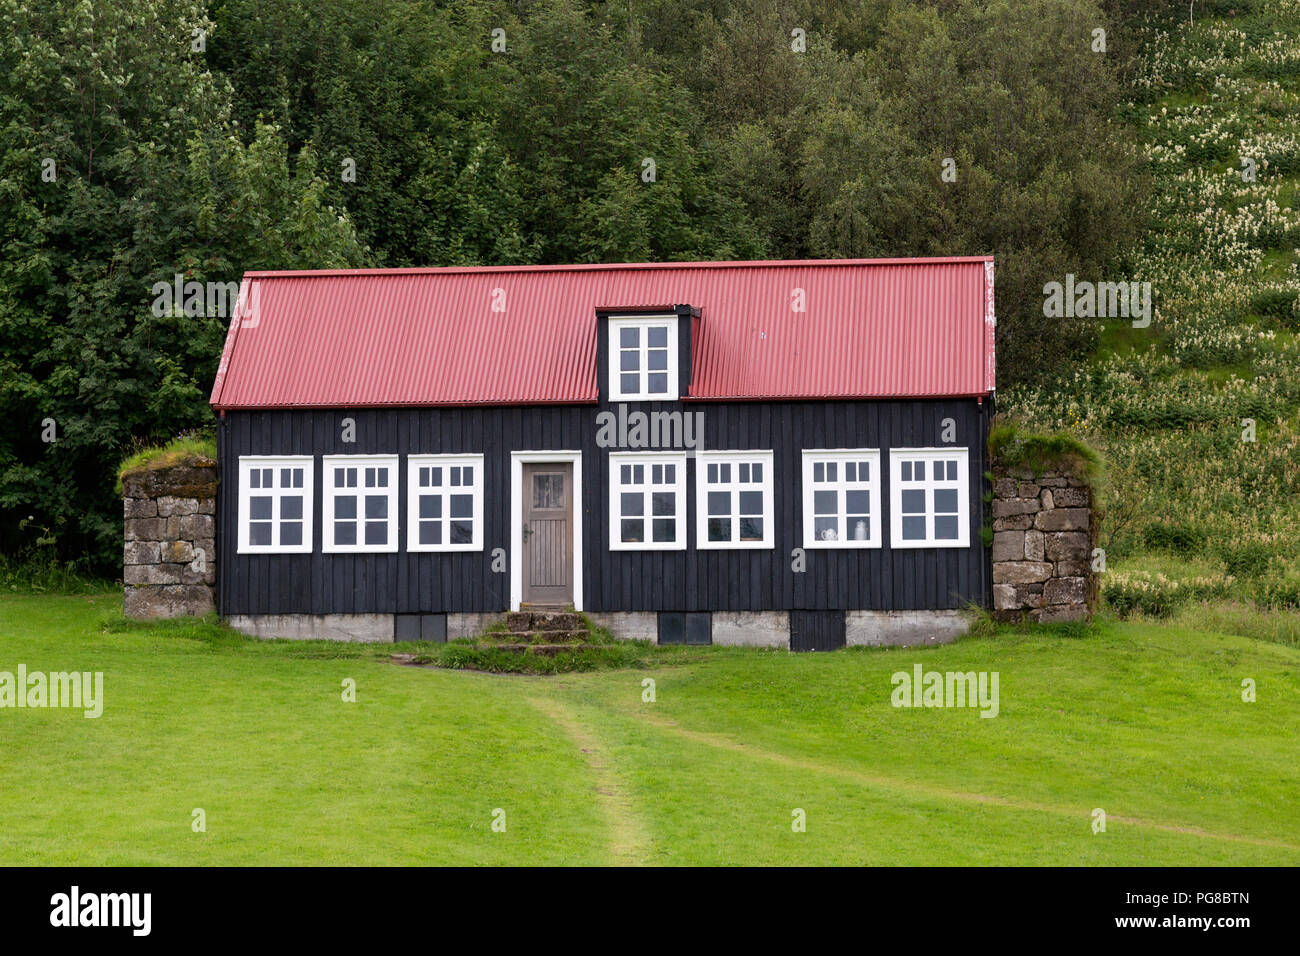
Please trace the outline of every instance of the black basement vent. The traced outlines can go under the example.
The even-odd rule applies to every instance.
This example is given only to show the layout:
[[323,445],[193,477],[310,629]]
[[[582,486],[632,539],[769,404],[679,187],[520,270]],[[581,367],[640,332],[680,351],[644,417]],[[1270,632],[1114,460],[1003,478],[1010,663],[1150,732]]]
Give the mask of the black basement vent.
[[662,645],[674,644],[697,645],[708,645],[712,643],[711,628],[711,614],[706,612],[697,613],[661,612],[658,616],[658,643]]
[[790,650],[795,651],[828,651],[846,647],[846,623],[844,611],[824,611],[790,610]]
[[446,642],[446,614],[396,614],[395,619],[395,629],[394,638],[396,642],[411,641],[423,641]]

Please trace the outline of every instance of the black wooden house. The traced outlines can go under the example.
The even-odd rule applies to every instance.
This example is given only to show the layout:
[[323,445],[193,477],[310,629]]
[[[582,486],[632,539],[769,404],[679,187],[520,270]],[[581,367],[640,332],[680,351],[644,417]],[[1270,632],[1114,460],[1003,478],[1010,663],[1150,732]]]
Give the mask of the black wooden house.
[[572,606],[632,637],[824,647],[875,640],[889,621],[924,627],[925,615],[990,602],[990,560],[982,541],[987,439],[994,388],[993,262],[988,258],[952,258],[272,272],[246,274],[210,401],[219,414],[218,606],[222,616],[251,633],[384,639],[468,634],[495,614],[530,606]]

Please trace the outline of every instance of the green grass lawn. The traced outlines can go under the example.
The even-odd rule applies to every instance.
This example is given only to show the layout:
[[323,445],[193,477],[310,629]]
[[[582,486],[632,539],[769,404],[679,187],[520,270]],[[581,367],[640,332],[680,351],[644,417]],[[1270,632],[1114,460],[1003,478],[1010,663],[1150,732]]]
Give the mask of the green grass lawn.
[[[96,720],[71,710],[0,709],[0,864],[1119,864],[1300,864],[1300,823],[1293,806],[1300,785],[1300,649],[1166,626],[1105,623],[1083,638],[1015,631],[926,650],[855,650],[813,655],[708,647],[653,660],[651,668],[545,677],[504,676],[395,666],[382,659],[388,648],[245,640],[200,621],[157,627],[105,626],[120,613],[120,596],[0,596],[0,671],[103,671],[105,712]],[[891,674],[919,662],[928,670],[998,670],[1001,713],[986,720],[975,710],[893,708]],[[1258,702],[1241,701],[1241,680],[1256,680]],[[1092,833],[1092,808],[1106,810],[1106,833]],[[645,677],[656,680],[656,702],[642,702]],[[195,807],[206,813],[206,833],[190,828]],[[806,813],[806,833],[790,827],[796,808]],[[356,682],[356,703],[341,699],[347,678]],[[497,808],[505,811],[505,832],[491,827]]]

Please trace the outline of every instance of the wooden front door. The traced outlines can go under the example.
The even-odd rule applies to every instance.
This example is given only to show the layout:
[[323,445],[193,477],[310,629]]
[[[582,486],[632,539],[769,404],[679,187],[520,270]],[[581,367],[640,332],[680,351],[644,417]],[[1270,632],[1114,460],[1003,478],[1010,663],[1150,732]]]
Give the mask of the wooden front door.
[[573,538],[572,463],[525,463],[522,470],[523,522],[523,582],[522,601],[529,604],[568,605],[573,604]]

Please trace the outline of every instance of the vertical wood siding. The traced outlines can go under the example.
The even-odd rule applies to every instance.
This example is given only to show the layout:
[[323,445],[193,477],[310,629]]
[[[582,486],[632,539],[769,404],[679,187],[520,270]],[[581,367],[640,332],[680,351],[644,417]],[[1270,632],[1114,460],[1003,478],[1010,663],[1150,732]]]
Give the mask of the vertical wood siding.
[[[610,552],[608,519],[608,450],[596,447],[596,415],[608,405],[228,412],[220,427],[219,602],[223,614],[496,611],[509,607],[510,574],[492,572],[492,550],[510,548],[510,453],[515,450],[580,449],[583,454],[583,550],[584,606],[589,610],[689,611],[823,609],[915,610],[960,608],[969,602],[987,606],[991,598],[990,565],[979,531],[985,522],[987,406],[961,399],[746,403],[629,403],[629,411],[703,411],[704,449],[771,449],[774,453],[774,548],[769,550],[695,550],[695,461],[687,461],[687,551]],[[881,448],[884,473],[891,448],[940,446],[941,421],[950,417],[956,421],[956,446],[969,448],[970,548],[890,550],[889,543],[890,485],[881,485],[882,548],[805,551],[805,572],[792,571],[792,550],[802,547],[802,448]],[[321,554],[322,455],[418,453],[481,453],[484,457],[484,550],[459,553]],[[314,552],[300,555],[236,555],[238,456],[315,454]],[[404,456],[398,474],[399,543],[405,548],[407,529],[407,476]],[[356,443],[341,443],[342,419],[356,420]]]

